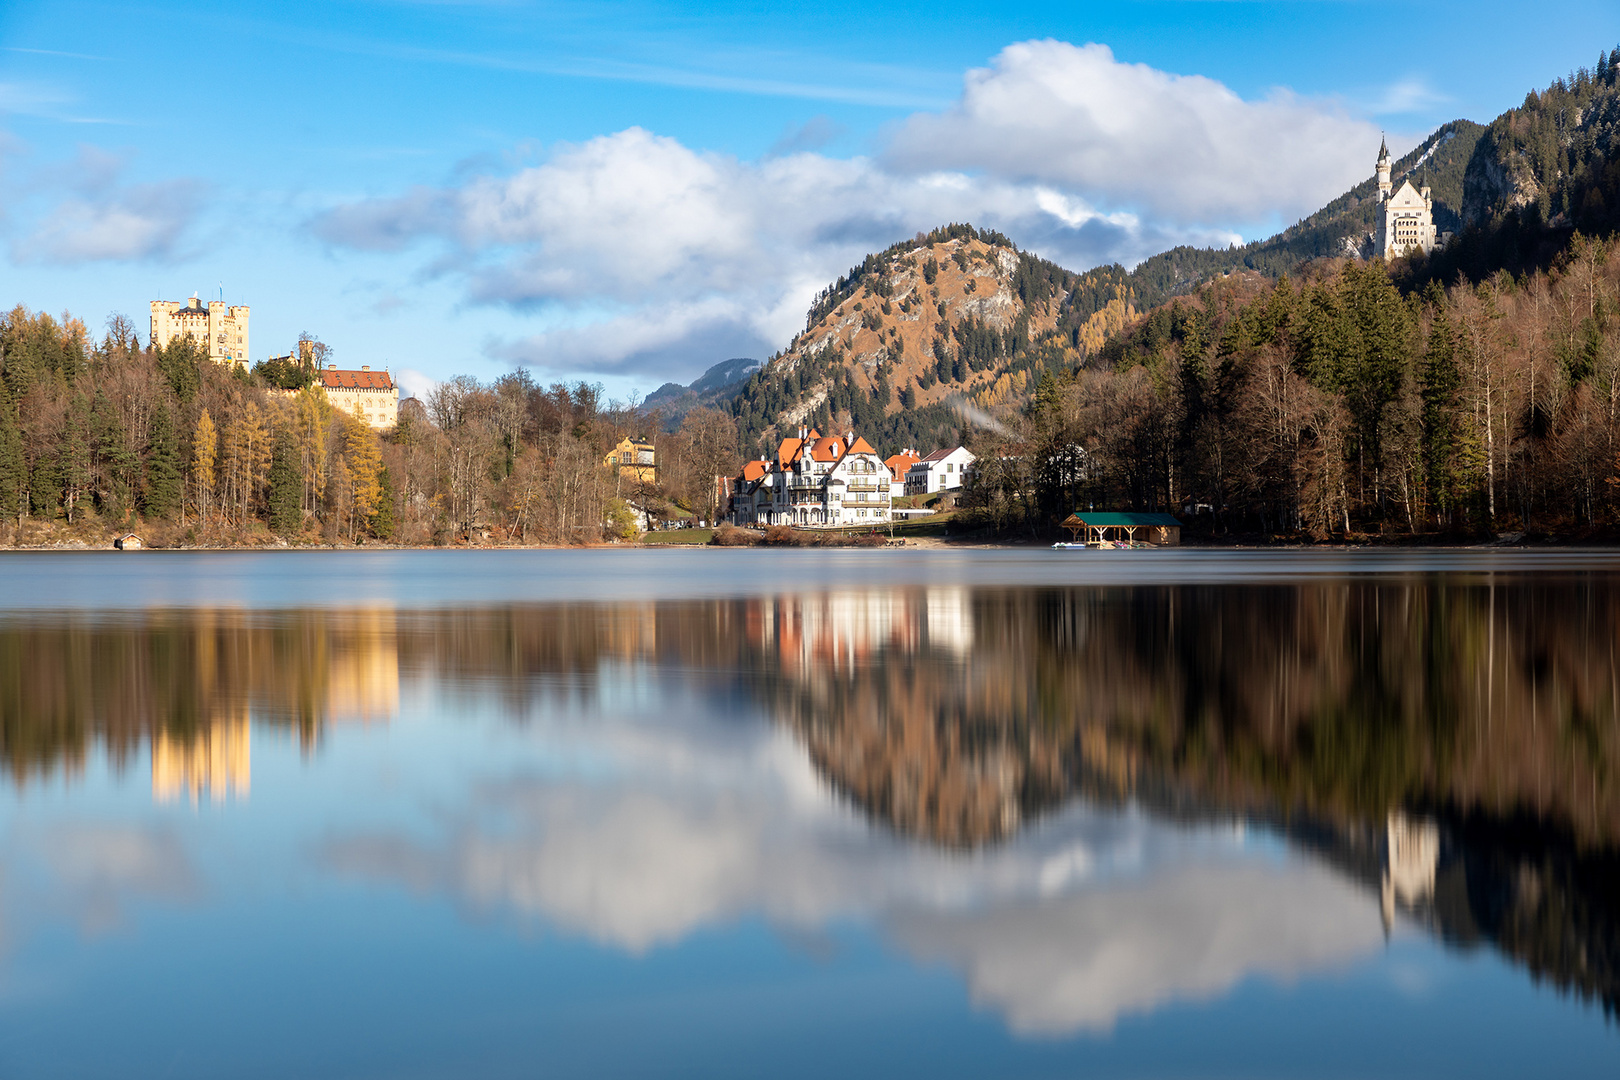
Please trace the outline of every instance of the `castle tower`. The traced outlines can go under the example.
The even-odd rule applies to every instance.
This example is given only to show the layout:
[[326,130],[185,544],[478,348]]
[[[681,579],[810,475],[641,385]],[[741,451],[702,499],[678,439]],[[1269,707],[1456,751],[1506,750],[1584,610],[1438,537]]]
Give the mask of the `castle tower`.
[[1392,192],[1391,172],[1392,166],[1385,140],[1381,139],[1380,150],[1376,165],[1380,202],[1387,202]]
[[184,304],[172,301],[154,301],[150,303],[151,321],[150,340],[153,345],[166,348],[177,338],[190,338],[216,363],[247,366],[249,353],[248,328],[250,309],[247,305],[227,305],[220,301],[203,302],[195,294]]

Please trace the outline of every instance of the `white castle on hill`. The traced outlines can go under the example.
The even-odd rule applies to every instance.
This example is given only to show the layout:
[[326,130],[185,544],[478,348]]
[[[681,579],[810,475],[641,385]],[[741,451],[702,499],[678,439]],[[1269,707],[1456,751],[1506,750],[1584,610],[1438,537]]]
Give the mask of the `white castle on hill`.
[[1372,239],[1374,253],[1387,259],[1396,258],[1418,250],[1428,253],[1439,244],[1433,218],[1433,203],[1430,187],[1414,188],[1409,179],[1404,180],[1399,189],[1392,192],[1391,161],[1386,143],[1382,141],[1376,165],[1379,197],[1382,212]]

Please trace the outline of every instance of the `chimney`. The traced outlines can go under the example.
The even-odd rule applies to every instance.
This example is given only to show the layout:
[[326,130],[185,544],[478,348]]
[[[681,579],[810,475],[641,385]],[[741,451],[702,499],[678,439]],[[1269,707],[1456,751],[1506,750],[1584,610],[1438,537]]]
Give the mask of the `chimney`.
[[337,370],[337,366],[336,362],[329,362],[328,366],[328,370]]
[[362,365],[360,370],[363,372],[369,372],[370,369],[368,365]]

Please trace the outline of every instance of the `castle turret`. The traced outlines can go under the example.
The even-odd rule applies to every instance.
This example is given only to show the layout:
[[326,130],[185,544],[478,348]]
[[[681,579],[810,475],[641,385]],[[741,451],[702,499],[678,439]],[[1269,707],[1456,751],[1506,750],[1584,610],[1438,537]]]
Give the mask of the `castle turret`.
[[1391,175],[1392,164],[1387,148],[1387,143],[1381,138],[1380,150],[1376,165],[1380,201],[1388,201],[1392,190]]

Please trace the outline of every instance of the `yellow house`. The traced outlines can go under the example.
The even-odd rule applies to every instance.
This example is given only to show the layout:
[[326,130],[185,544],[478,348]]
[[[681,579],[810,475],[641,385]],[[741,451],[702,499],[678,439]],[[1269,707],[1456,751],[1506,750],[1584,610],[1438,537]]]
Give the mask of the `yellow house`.
[[654,444],[649,441],[634,439],[627,436],[603,460],[603,465],[610,468],[617,465],[621,476],[632,478],[638,481],[652,483],[656,478],[656,460]]

